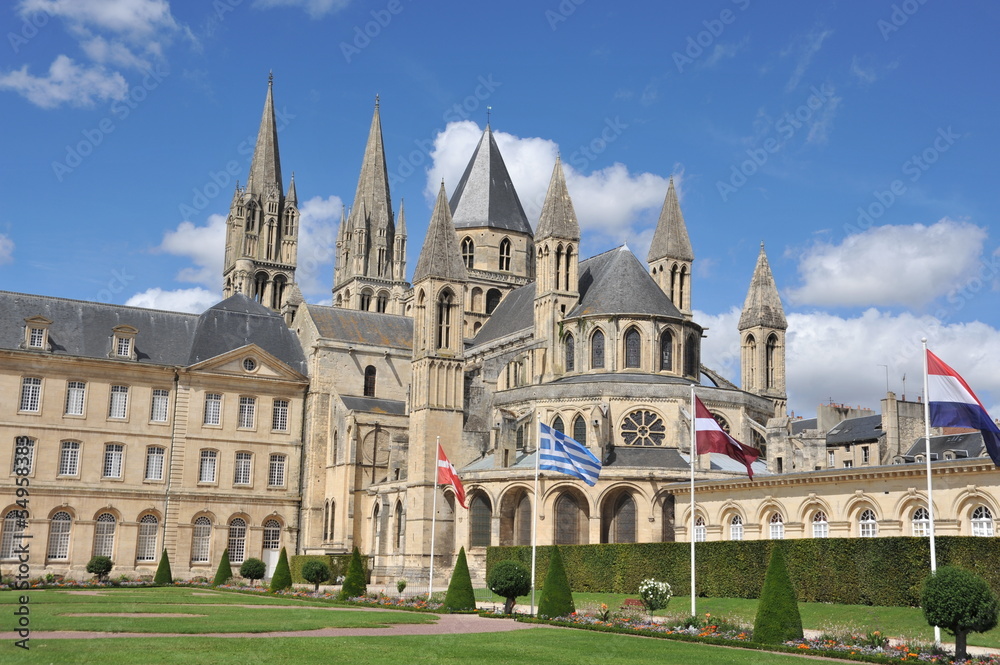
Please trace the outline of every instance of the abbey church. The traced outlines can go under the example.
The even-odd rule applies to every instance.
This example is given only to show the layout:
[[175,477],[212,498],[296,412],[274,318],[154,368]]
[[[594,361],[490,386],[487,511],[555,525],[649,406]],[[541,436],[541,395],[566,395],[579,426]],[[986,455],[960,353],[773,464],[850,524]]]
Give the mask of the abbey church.
[[[249,176],[234,194],[226,224],[222,301],[199,316],[0,291],[0,460],[11,472],[1,484],[0,570],[7,574],[18,542],[30,535],[32,570],[81,577],[91,555],[111,556],[119,573],[150,575],[166,549],[176,577],[212,576],[225,548],[234,563],[261,557],[272,571],[282,546],[291,554],[344,553],[355,547],[372,558],[374,581],[428,580],[433,539],[436,565],[445,574],[464,545],[475,577],[484,573],[486,546],[529,544],[536,500],[541,545],[687,540],[721,539],[817,536],[806,527],[822,516],[829,535],[909,535],[919,508],[915,405],[887,394],[881,414],[826,410],[816,422],[795,421],[786,414],[785,313],[762,244],[740,319],[741,387],[700,362],[704,328],[693,318],[693,250],[673,182],[669,183],[648,255],[642,261],[625,245],[592,257],[580,257],[580,226],[557,158],[536,228],[529,224],[489,125],[458,182],[441,184],[413,272],[408,277],[405,211],[392,203],[377,100],[353,202],[339,223],[330,306],[305,303],[296,281],[299,215],[295,180],[283,181],[270,82]],[[939,510],[947,533],[992,529],[997,507],[974,435],[934,438],[955,493]],[[537,498],[533,484],[539,422],[584,443],[604,464],[594,488],[569,476],[543,472]],[[725,431],[762,452],[751,484],[742,465],[718,454],[691,455],[688,431],[691,384]],[[435,482],[438,444],[460,472],[468,495],[465,507]],[[707,499],[692,517],[687,483],[692,467]],[[14,490],[17,477],[30,481],[29,505],[17,505]]]

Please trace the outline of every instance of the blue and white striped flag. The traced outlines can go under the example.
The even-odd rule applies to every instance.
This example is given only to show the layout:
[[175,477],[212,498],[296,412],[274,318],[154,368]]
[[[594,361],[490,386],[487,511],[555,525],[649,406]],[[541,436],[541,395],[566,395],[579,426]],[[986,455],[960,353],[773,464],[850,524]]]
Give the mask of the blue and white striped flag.
[[579,478],[591,486],[596,485],[601,469],[601,462],[585,446],[568,436],[540,422],[540,450],[539,469],[552,470]]

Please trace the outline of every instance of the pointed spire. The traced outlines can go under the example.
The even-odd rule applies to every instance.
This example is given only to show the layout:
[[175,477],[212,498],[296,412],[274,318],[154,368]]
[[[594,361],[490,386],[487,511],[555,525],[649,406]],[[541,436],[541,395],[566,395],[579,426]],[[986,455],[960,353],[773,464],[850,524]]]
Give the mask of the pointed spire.
[[671,177],[663,206],[657,224],[646,261],[651,263],[665,258],[676,259],[689,262],[694,260],[693,251],[679,203],[672,176]]
[[762,242],[758,259],[752,278],[739,323],[738,330],[743,330],[757,326],[761,326],[781,330],[787,330],[787,323],[779,295]]
[[290,184],[288,192],[286,196],[286,202],[294,206],[297,206],[297,194],[295,182],[295,175],[293,170],[291,177]]
[[252,162],[246,188],[248,193],[261,195],[269,191],[271,187],[275,187],[279,193],[283,191],[278,144],[277,128],[275,118],[272,90],[273,86],[273,74],[269,74],[268,89]]
[[397,222],[396,235],[398,236],[405,237],[406,235],[405,214],[404,209],[405,200],[401,199],[400,207]]
[[475,151],[451,199],[451,210],[454,217],[454,223],[457,228],[488,227],[532,235],[531,229],[493,135],[491,128],[487,126]]
[[540,215],[535,236],[536,242],[549,237],[577,240],[580,238],[580,228],[571,199],[569,195],[561,162],[561,158],[557,156],[557,160],[555,164]]
[[393,230],[393,218],[380,118],[379,100],[377,95],[373,117],[367,141],[354,202],[350,212],[351,228],[375,228],[383,227]]
[[413,282],[417,283],[422,279],[430,277],[453,281],[463,281],[467,279],[467,271],[462,260],[456,233],[447,199],[443,180],[442,181],[423,246],[413,274]]

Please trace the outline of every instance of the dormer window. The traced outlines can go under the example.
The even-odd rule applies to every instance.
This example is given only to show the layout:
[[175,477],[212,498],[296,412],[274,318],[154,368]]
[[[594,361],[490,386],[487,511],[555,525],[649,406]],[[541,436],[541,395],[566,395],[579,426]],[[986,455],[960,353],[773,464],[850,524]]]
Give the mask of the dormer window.
[[44,350],[49,348],[48,337],[48,331],[52,321],[41,316],[34,316],[25,319],[25,335],[24,344],[25,348],[39,350]]
[[110,356],[116,358],[136,360],[135,345],[135,340],[138,330],[132,326],[126,325],[121,325],[113,328],[113,342]]

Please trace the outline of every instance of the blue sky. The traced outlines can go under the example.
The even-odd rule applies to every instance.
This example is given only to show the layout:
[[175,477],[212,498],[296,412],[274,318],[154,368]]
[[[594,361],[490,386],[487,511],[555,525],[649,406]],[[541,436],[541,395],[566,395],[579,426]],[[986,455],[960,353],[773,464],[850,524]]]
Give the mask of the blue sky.
[[412,271],[439,180],[452,192],[491,110],[491,123],[529,218],[535,223],[556,153],[561,154],[583,232],[584,257],[625,242],[644,260],[669,176],[676,180],[696,257],[693,304],[708,331],[703,360],[738,381],[736,320],[763,240],[788,314],[788,379],[791,409],[806,416],[826,401],[876,407],[887,386],[914,399],[920,392],[920,338],[967,378],[994,415],[1000,415],[1000,308],[1000,243],[997,226],[998,91],[990,72],[1000,59],[994,36],[1000,9],[995,3],[929,0],[784,3],[738,0],[692,3],[580,0],[493,3],[335,0],[22,0],[0,8],[0,107],[8,132],[0,161],[5,205],[0,208],[0,289],[200,312],[220,297],[223,222],[236,180],[244,178],[272,70],[285,185],[294,170],[303,215],[299,279],[309,302],[328,302],[332,283],[331,247],[342,204],[351,204],[376,93],[379,97],[395,208],[405,198]]

